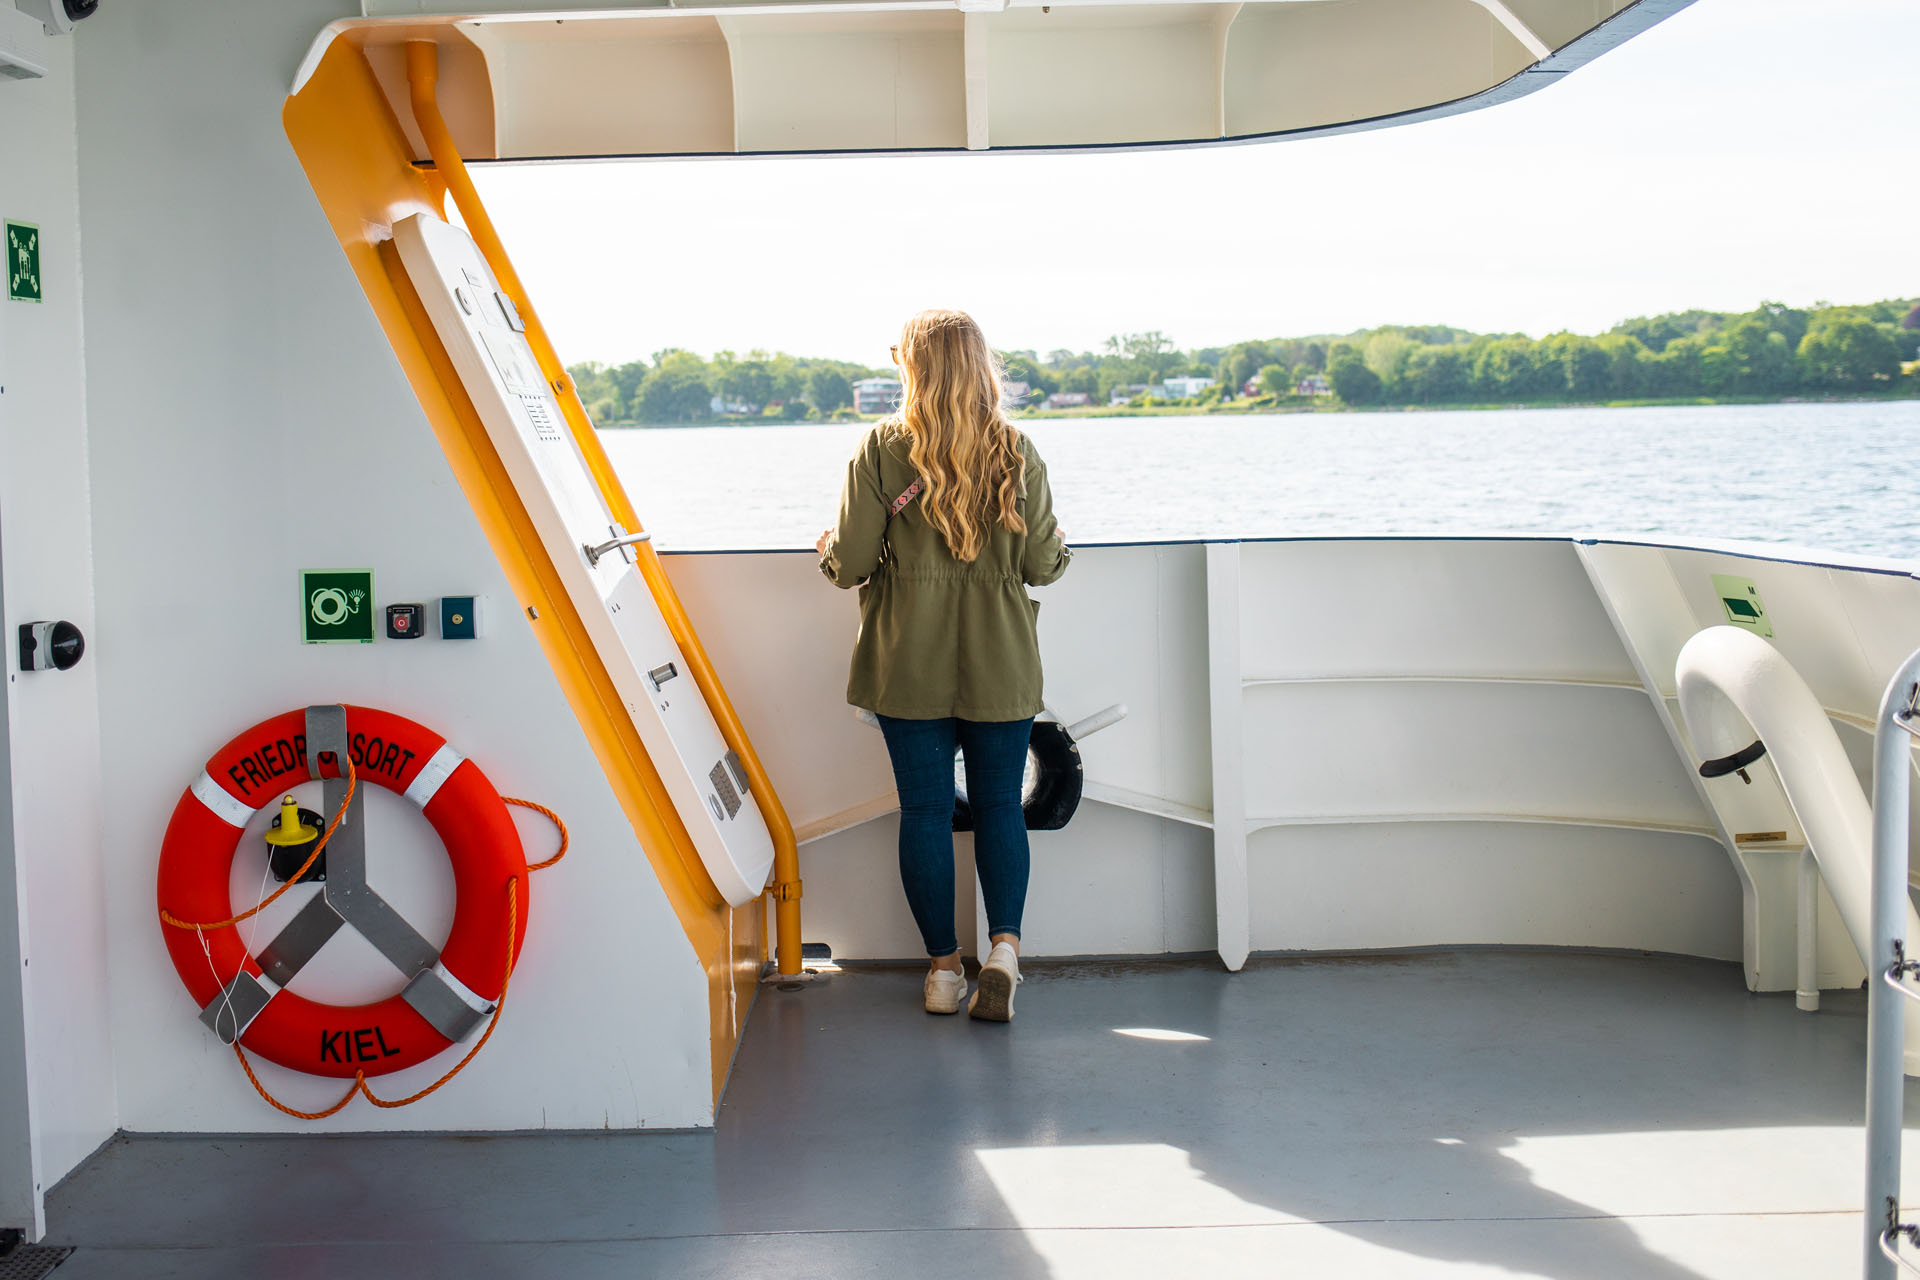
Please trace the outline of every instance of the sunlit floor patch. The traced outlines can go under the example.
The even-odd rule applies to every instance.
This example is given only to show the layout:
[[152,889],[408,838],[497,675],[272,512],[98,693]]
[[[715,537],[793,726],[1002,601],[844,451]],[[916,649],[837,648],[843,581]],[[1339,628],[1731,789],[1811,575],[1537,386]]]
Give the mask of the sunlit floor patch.
[[[1337,1277],[1346,1280],[1515,1276],[1657,1280],[1819,1275],[1859,1237],[1861,1216],[1852,1210],[1808,1211],[1844,1183],[1831,1164],[1857,1165],[1858,1132],[1817,1129],[1579,1135],[1519,1140],[1507,1155],[1545,1175],[1546,1188],[1568,1198],[1563,1215],[1532,1218],[1395,1219],[1386,1199],[1379,1218],[1314,1222],[1251,1200],[1210,1179],[1186,1151],[1165,1143],[986,1148],[973,1153],[1053,1280],[1105,1280],[1118,1276]],[[1686,1210],[1702,1193],[1719,1208]]]
[[1189,1032],[1163,1028],[1142,1027],[1114,1028],[1116,1034],[1144,1040],[1168,1042],[1208,1042],[1211,1038],[1207,1036]]
[[[1864,1171],[1864,1140],[1860,1127],[1798,1126],[1519,1136],[1501,1152],[1524,1168],[1535,1185],[1603,1213],[1622,1217],[1686,1214],[1849,1212],[1859,1209]],[[1920,1135],[1909,1131],[1902,1141],[1905,1168],[1920,1168]],[[1920,1201],[1920,1189],[1909,1186],[1908,1200]]]
[[1852,1256],[1858,1247],[1862,1221],[1857,1213],[1786,1217],[1739,1215],[1620,1221],[1615,1219],[1452,1221],[1113,1230],[1033,1229],[1024,1238],[1046,1263],[1048,1280],[1114,1280],[1120,1278],[1206,1277],[1210,1280],[1496,1280],[1753,1280],[1757,1277],[1804,1280],[1851,1274],[1833,1269],[1835,1260]]
[[1129,1228],[1143,1226],[1230,1226],[1299,1223],[1298,1217],[1244,1199],[1210,1181],[1194,1167],[1187,1152],[1170,1144],[1155,1143],[986,1149],[975,1152],[1001,1198],[1024,1229]]

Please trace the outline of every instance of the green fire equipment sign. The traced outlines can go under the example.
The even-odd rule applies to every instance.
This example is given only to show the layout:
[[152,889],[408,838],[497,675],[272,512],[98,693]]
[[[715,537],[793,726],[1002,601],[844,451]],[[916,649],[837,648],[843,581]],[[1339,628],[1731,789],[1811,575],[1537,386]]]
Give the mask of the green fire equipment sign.
[[1756,584],[1749,578],[1730,575],[1714,574],[1712,578],[1714,588],[1721,601],[1728,623],[1751,631],[1763,637],[1773,637],[1774,631]]
[[374,643],[373,571],[364,570],[317,570],[301,571],[303,643]]
[[14,300],[38,302],[42,300],[41,281],[39,228],[34,224],[16,222],[9,220],[5,222],[7,269],[9,284],[9,297]]

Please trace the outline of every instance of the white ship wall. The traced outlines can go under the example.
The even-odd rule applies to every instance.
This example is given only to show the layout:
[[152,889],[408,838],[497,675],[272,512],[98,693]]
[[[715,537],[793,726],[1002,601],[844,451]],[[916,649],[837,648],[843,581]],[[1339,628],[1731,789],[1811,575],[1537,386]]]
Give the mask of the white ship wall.
[[[43,302],[0,301],[0,578],[6,682],[0,755],[10,756],[10,779],[0,777],[0,964],[19,978],[0,982],[0,1028],[25,1027],[25,1036],[0,1036],[0,1224],[38,1227],[42,1193],[113,1133],[116,1119],[110,1026],[102,993],[108,981],[102,849],[103,796],[97,686],[103,649],[89,569],[91,555],[76,143],[73,49],[6,6],[0,19],[48,73],[43,79],[0,83],[0,215],[40,226]],[[24,621],[63,618],[79,625],[89,646],[79,666],[67,672],[19,672],[15,628]]]
[[[1690,634],[1725,621],[1711,583],[1716,572],[1754,577],[1778,627],[1774,642],[1802,669],[1864,769],[1865,723],[1893,666],[1920,640],[1920,583],[1894,562],[1794,563],[1791,553],[1530,538],[1379,538],[1084,548],[1060,583],[1038,591],[1049,706],[1068,722],[1123,701],[1130,716],[1083,742],[1087,801],[1065,831],[1036,833],[1024,949],[1032,956],[1218,951],[1231,966],[1251,952],[1346,951],[1458,945],[1542,945],[1635,949],[1744,960],[1754,990],[1792,988],[1794,873],[1802,837],[1767,760],[1749,770],[1755,781],[1700,780],[1672,703],[1674,656]],[[669,570],[724,674],[800,832],[808,936],[844,958],[902,958],[922,951],[897,885],[892,780],[879,734],[854,720],[842,700],[858,605],[819,577],[812,553],[709,553],[669,555]],[[1862,970],[1823,891],[1819,956],[1823,986],[1856,986]],[[961,835],[957,896],[963,946],[977,929],[969,841]],[[1729,852],[1731,834],[1774,831],[1785,838]]]
[[[81,188],[89,297],[87,344],[99,622],[97,660],[111,817],[122,834],[105,849],[110,969],[103,982],[114,1031],[118,1126],[130,1131],[497,1130],[703,1125],[712,1119],[706,977],[551,673],[283,134],[280,111],[298,61],[326,21],[359,12],[338,0],[109,6],[78,31]],[[228,1051],[203,1028],[163,949],[153,890],[159,838],[184,786],[230,736],[281,710],[332,700],[381,707],[420,720],[477,761],[503,792],[549,803],[572,825],[573,853],[532,880],[530,932],[501,1025],[483,1053],[455,1084],[407,1110],[376,1110],[359,1100],[326,1123],[292,1121],[257,1099]],[[299,641],[299,570],[372,567],[379,604],[478,592],[487,603],[484,638],[305,647]],[[450,881],[439,844],[409,805],[367,787],[375,885],[432,937],[450,921]],[[397,976],[344,931],[294,987],[341,1002],[397,989]],[[265,1080],[296,1107],[332,1102],[343,1086],[262,1066]],[[373,1084],[384,1097],[413,1091],[453,1063],[453,1053]],[[261,887],[253,837],[235,898],[246,903]],[[537,816],[520,815],[532,851],[550,849],[553,836]],[[277,907],[255,934],[262,944],[285,913]]]

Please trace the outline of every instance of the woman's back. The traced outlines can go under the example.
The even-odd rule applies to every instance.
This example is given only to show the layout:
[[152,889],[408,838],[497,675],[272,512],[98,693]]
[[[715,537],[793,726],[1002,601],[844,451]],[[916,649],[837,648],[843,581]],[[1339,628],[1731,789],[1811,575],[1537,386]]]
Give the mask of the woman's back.
[[1026,718],[1041,710],[1042,678],[1036,631],[1037,605],[1023,588],[1051,583],[1063,573],[1072,555],[1059,536],[1044,462],[1025,435],[1016,435],[1022,465],[1016,509],[1022,530],[991,523],[972,562],[959,561],[915,493],[894,513],[894,505],[922,478],[910,459],[911,441],[900,422],[889,420],[869,430],[849,464],[837,529],[825,548],[820,568],[837,586],[861,588],[861,625],[850,672],[848,701],[883,715],[913,719],[953,716],[971,720],[1000,721]]

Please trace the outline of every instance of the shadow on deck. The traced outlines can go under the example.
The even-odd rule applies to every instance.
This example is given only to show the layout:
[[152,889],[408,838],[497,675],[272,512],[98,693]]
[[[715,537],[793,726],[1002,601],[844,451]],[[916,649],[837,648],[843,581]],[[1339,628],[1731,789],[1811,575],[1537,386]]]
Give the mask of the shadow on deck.
[[438,1277],[1063,1277],[1168,1276],[1691,1278],[1848,1276],[1859,1268],[1864,995],[1830,993],[1819,1016],[1796,1013],[1791,996],[1749,996],[1734,965],[1661,957],[1505,951],[1253,962],[1238,976],[1202,961],[1031,965],[1011,1026],[921,1014],[917,970],[855,968],[801,992],[762,991],[714,1133],[397,1137],[120,1138],[49,1197],[50,1242],[79,1246],[57,1279],[372,1274]]

